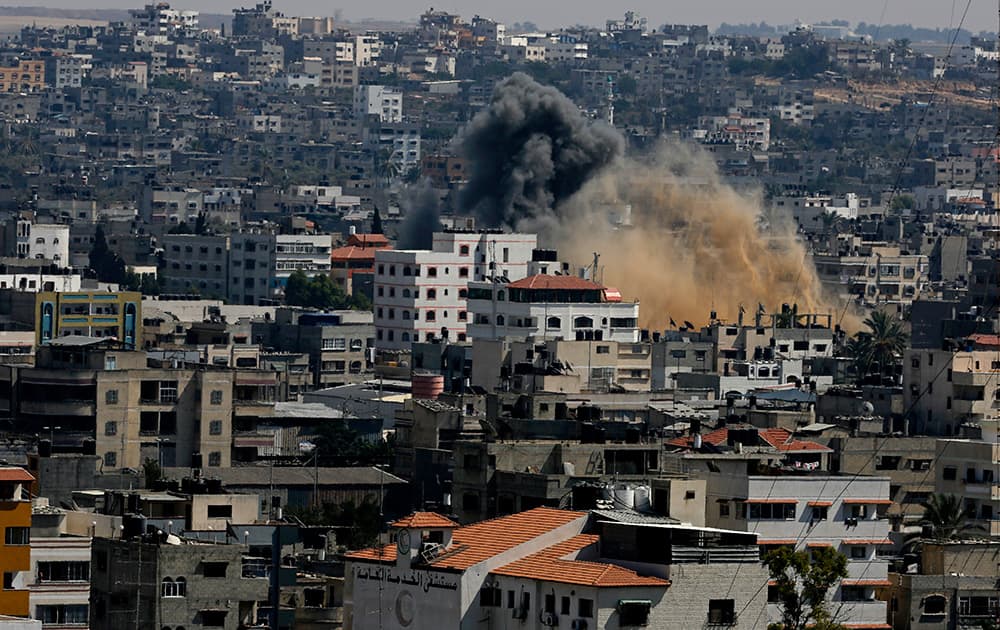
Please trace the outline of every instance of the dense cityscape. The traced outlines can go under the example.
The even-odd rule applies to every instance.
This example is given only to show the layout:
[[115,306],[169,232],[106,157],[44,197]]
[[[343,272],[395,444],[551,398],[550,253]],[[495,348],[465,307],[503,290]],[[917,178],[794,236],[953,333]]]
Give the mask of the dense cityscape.
[[996,24],[972,24],[956,9],[948,29],[862,23],[658,25],[632,10],[603,24],[552,29],[430,9],[393,23],[290,14],[268,0],[223,16],[159,4],[93,14],[0,9],[0,294],[0,630],[387,629],[412,630],[545,628],[990,630],[1000,627],[1000,224],[1000,53]]

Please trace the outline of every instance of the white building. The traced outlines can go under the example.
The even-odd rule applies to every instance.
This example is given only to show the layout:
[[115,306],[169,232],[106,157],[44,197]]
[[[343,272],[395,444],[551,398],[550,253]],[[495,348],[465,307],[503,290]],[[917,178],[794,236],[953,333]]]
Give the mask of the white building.
[[[654,522],[641,523],[600,520],[587,529],[591,514],[542,507],[461,527],[434,513],[417,513],[392,525],[396,543],[347,554],[345,570],[345,628],[350,630],[428,628],[522,630],[648,627],[654,630],[725,627],[750,630],[764,613],[766,573],[750,534]],[[732,579],[738,567],[741,580]]]
[[[889,586],[888,563],[878,552],[893,543],[889,540],[890,524],[884,514],[891,503],[888,477],[836,476],[824,472],[810,473],[803,472],[780,475],[749,475],[746,457],[729,458],[689,456],[686,460],[708,483],[706,524],[710,526],[758,533],[758,543],[764,551],[790,545],[798,550],[829,546],[848,557],[848,576],[830,591],[831,609],[837,616],[835,621],[849,627],[888,628],[886,602],[876,599],[875,588]],[[768,604],[768,618],[771,623],[780,621],[780,611],[777,604]]]
[[466,303],[469,282],[483,280],[488,277],[504,277],[513,280],[525,277],[537,242],[537,235],[491,232],[457,232],[435,232],[431,250],[378,250],[375,254],[374,304],[375,310],[376,344],[379,349],[409,349],[412,342],[437,338],[446,330],[450,340],[465,341],[466,325],[469,320]]
[[292,272],[301,271],[309,276],[329,274],[331,267],[332,236],[328,234],[313,235],[303,234],[282,234],[275,237],[274,255],[275,265],[274,278],[278,287],[284,287]]
[[402,92],[395,88],[378,85],[363,85],[355,87],[354,98],[354,114],[356,119],[363,120],[370,116],[376,116],[381,123],[401,123],[403,118],[403,99]]
[[470,284],[468,310],[471,321],[468,327],[468,334],[472,339],[543,338],[570,340],[603,340],[630,343],[639,341],[638,318],[639,302],[623,302],[619,291],[574,276],[538,274],[511,282],[478,282]]
[[70,230],[69,225],[35,223],[30,216],[21,216],[16,221],[14,238],[8,244],[8,250],[14,244],[13,251],[7,252],[18,258],[51,260],[61,266],[69,266],[69,252]]
[[192,32],[199,27],[199,11],[170,9],[169,4],[162,2],[155,4],[148,4],[142,9],[130,9],[130,24],[135,31],[149,34],[160,35],[184,34]]

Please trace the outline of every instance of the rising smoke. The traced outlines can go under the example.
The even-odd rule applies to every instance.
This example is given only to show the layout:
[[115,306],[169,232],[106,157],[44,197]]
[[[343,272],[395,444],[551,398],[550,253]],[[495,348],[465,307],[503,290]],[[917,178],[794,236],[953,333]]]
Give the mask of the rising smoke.
[[543,245],[557,249],[561,259],[581,264],[600,252],[603,283],[619,288],[626,298],[641,300],[642,326],[664,329],[670,320],[706,323],[711,309],[721,318],[735,322],[743,305],[750,321],[759,304],[774,313],[784,302],[799,304],[799,312],[830,312],[814,268],[788,222],[765,216],[759,194],[741,194],[722,181],[708,153],[676,143],[662,145],[645,156],[623,157],[624,140],[616,130],[586,118],[570,100],[553,88],[541,86],[521,73],[499,84],[489,107],[475,117],[458,141],[469,163],[470,180],[460,199],[460,207],[494,226],[503,224],[522,231],[537,231]]
[[575,193],[598,172],[621,157],[624,149],[624,140],[612,127],[586,119],[573,102],[555,88],[541,85],[523,73],[516,73],[497,85],[490,104],[471,121],[458,139],[460,151],[468,158],[469,177],[460,197],[460,206],[490,225],[515,225],[519,220],[546,215]]
[[404,190],[400,200],[400,205],[405,217],[399,227],[397,244],[400,249],[430,249],[433,242],[433,233],[441,229],[441,199],[429,180],[425,179],[419,183],[408,187]]

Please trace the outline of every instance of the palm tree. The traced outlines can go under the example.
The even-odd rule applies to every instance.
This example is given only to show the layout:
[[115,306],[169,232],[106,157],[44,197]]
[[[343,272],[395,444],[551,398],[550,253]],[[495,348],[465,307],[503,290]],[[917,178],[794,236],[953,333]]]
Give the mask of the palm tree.
[[908,343],[908,335],[903,329],[899,321],[882,311],[876,311],[863,322],[870,330],[858,334],[847,343],[847,350],[854,360],[859,380],[872,375],[877,375],[880,381],[896,373],[896,368]]
[[930,496],[924,507],[925,509],[921,524],[930,529],[931,537],[937,539],[956,539],[980,529],[978,525],[969,522],[969,516],[959,496],[938,493]]

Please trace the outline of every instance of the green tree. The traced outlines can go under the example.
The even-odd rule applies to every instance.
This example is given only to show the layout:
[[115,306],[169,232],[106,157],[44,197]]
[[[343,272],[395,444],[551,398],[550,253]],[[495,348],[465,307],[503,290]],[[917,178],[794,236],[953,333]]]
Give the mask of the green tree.
[[903,194],[905,195],[897,195],[893,197],[890,206],[890,210],[895,211],[906,209],[913,209],[915,206],[915,200],[913,196]]
[[808,550],[796,551],[788,547],[782,547],[765,555],[764,562],[777,591],[782,618],[782,622],[771,627],[783,630],[804,630],[808,627],[829,630],[842,629],[829,610],[827,594],[839,580],[847,576],[847,558],[832,548],[825,547]]
[[937,539],[955,539],[980,529],[977,525],[970,523],[967,512],[960,497],[953,495],[937,493],[930,496],[924,507],[924,513],[920,523],[930,529],[931,537]]
[[371,306],[366,298],[349,296],[344,293],[327,275],[318,275],[310,277],[301,271],[294,271],[289,277],[285,287],[285,301],[289,305],[321,309],[345,309],[368,310]]
[[847,351],[853,359],[859,380],[864,380],[874,375],[881,381],[895,374],[908,341],[908,335],[903,329],[901,323],[885,312],[876,311],[863,322],[870,330],[857,333],[847,344]]
[[89,257],[89,266],[95,273],[99,281],[123,284],[126,280],[126,266],[119,256],[110,250],[102,227],[98,226],[95,232],[94,242]]
[[379,505],[371,497],[367,497],[359,504],[349,501],[340,504],[324,503],[320,506],[289,506],[287,514],[300,520],[303,524],[313,526],[327,526],[335,530],[338,545],[351,549],[358,549],[374,545],[383,526],[383,519]]

